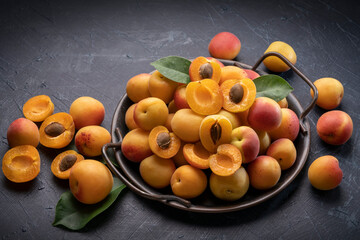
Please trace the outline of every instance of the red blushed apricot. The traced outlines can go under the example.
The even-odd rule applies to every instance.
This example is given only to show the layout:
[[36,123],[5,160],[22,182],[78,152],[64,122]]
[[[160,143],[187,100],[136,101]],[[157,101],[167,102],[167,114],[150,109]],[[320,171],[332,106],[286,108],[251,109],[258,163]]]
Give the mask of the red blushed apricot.
[[281,168],[277,160],[270,156],[262,155],[263,156],[258,156],[255,160],[248,164],[247,169],[250,181],[251,186],[256,189],[261,190],[266,190],[271,188],[275,186],[278,182],[281,176]]
[[39,95],[31,98],[24,104],[23,109],[23,113],[26,118],[34,122],[40,122],[44,121],[47,117],[53,114],[54,109],[54,105],[49,96],[45,95]]
[[186,85],[179,85],[175,91],[174,96],[174,103],[176,107],[176,109],[190,108],[190,107],[187,102],[186,97]]
[[219,85],[214,81],[210,79],[205,79],[203,80],[189,83],[186,88],[186,98],[191,109],[195,112],[202,115],[207,115],[214,114],[220,111],[222,107],[223,103],[223,99]]
[[141,73],[129,79],[127,83],[126,88],[127,96],[135,103],[139,102],[141,100],[151,96],[149,90],[149,80],[151,76],[151,75],[147,73]]
[[216,152],[218,146],[225,143],[230,143],[231,139],[232,127],[231,122],[225,117],[221,115],[209,115],[202,120],[199,131],[200,137],[201,142],[205,149],[212,153]]
[[211,154],[210,152],[205,149],[201,143],[202,142],[198,142],[194,144],[185,144],[183,148],[183,153],[186,160],[189,164],[197,168],[201,169],[205,169],[209,168],[209,158]]
[[295,141],[298,135],[300,126],[299,124],[299,120],[295,112],[292,110],[288,108],[281,108],[282,116],[281,125],[277,128],[268,132],[272,141],[282,138],[287,138],[291,140],[291,141]]
[[252,70],[248,69],[243,69],[247,74],[248,78],[251,78],[249,79],[253,80],[257,78],[261,76],[256,72]]
[[210,156],[209,159],[209,166],[213,173],[219,176],[229,176],[233,174],[241,167],[242,161],[242,156],[240,150],[236,147],[231,144],[223,144],[217,147],[217,153]]
[[139,127],[136,123],[133,116],[134,115],[134,111],[136,104],[137,103],[135,103],[131,105],[127,110],[125,114],[125,123],[129,130],[131,130],[135,129]]
[[57,149],[65,147],[71,142],[74,136],[75,132],[75,125],[72,117],[70,114],[63,112],[58,113],[54,114],[45,119],[45,121],[41,124],[39,132],[40,132],[40,143],[44,146],[50,148],[55,148]]
[[6,178],[13,182],[17,183],[21,183],[30,181],[34,179],[38,175],[40,171],[40,157],[39,153],[35,147],[30,145],[23,145],[12,148],[6,152],[2,160],[2,170]]
[[212,38],[208,46],[208,50],[211,56],[215,58],[226,59],[230,60],[235,58],[239,53],[241,49],[241,43],[239,39],[233,33],[227,32],[220,32]]
[[69,179],[70,171],[72,167],[76,163],[80,161],[84,160],[84,157],[80,154],[73,150],[68,150],[64,152],[63,152],[56,156],[54,160],[52,161],[51,168],[52,173],[58,178],[61,179]]
[[108,130],[103,127],[95,125],[91,126],[87,126],[82,128],[76,133],[75,138],[75,143],[76,147],[80,153],[86,156],[91,157],[100,156],[102,147],[104,145],[111,142],[111,136]]
[[158,126],[154,128],[150,131],[149,138],[149,146],[153,153],[162,158],[168,159],[169,158],[173,157],[179,150],[181,145],[181,141],[174,133],[170,132],[169,131],[166,127],[162,126]]
[[221,84],[220,88],[222,92],[223,98],[223,108],[231,112],[241,112],[245,111],[250,108],[255,100],[256,96],[256,87],[253,81],[247,78],[242,79],[235,79],[227,80]]
[[35,147],[37,147],[38,146],[40,137],[39,130],[36,124],[30,120],[25,118],[18,118],[11,123],[7,131],[7,137],[8,143],[11,148],[16,146],[25,145],[31,145]]
[[189,67],[189,72],[190,80],[193,81],[199,81],[205,79],[211,79],[215,81],[217,83],[219,83],[221,74],[221,69],[219,64],[214,60],[210,60],[204,57],[200,56],[193,60]]
[[221,76],[219,84],[220,85],[227,80],[232,79],[241,79],[248,78],[247,74],[244,69],[240,68],[236,66],[226,66],[221,69]]
[[125,157],[129,160],[133,162],[140,162],[147,157],[151,156],[153,154],[150,148],[149,141],[149,132],[139,128],[132,130],[125,135],[122,142],[121,147],[121,151]]

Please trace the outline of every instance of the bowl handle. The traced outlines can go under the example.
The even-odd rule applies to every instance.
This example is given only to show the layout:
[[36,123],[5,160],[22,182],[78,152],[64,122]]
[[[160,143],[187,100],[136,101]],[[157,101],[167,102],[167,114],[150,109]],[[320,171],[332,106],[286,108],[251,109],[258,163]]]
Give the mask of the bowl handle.
[[312,81],[307,78],[303,73],[292,64],[289,60],[279,53],[275,52],[268,52],[263,55],[255,64],[252,68],[251,70],[255,71],[264,59],[270,56],[275,56],[279,58],[284,62],[301,78],[310,86],[314,93],[314,96],[311,102],[300,115],[300,126],[303,133],[304,133],[308,132],[305,126],[304,119],[311,110],[312,110],[316,103],[318,96],[318,91],[316,87],[312,82]]
[[102,155],[107,164],[112,172],[128,187],[133,191],[140,195],[141,196],[152,200],[163,201],[175,201],[185,206],[185,207],[189,207],[191,206],[191,202],[182,198],[172,195],[164,195],[149,193],[140,189],[137,187],[132,183],[124,176],[121,173],[114,165],[110,159],[106,151],[110,148],[118,148],[118,150],[121,146],[121,139],[119,142],[113,143],[108,143],[102,146]]

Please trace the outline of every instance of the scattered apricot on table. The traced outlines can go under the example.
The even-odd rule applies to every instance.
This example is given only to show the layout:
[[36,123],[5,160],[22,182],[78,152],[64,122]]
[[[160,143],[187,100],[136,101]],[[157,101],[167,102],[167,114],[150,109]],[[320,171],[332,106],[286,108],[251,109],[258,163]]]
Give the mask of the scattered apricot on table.
[[67,150],[57,155],[52,162],[51,166],[51,170],[54,175],[55,176],[60,179],[69,179],[70,171],[74,164],[82,160],[84,160],[84,157],[80,154],[73,150]]

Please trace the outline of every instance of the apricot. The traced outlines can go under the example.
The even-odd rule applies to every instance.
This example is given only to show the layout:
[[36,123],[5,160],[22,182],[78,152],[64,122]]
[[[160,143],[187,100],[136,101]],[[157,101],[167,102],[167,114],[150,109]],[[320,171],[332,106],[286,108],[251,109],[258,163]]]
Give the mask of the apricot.
[[71,104],[69,112],[73,119],[75,126],[76,129],[78,130],[83,127],[93,125],[101,125],[104,119],[105,115],[105,110],[104,106],[101,102],[94,98],[88,96],[84,96],[78,98]]
[[243,69],[246,73],[248,78],[251,78],[249,79],[253,80],[257,78],[261,76],[256,72],[250,69]]
[[176,167],[180,167],[180,166],[189,164],[185,158],[184,155],[183,150],[185,143],[183,142],[181,142],[181,145],[179,151],[177,153],[172,159],[173,160]]
[[248,116],[249,110],[249,109],[242,112],[236,113],[236,114],[240,120],[242,126],[250,126],[250,124],[248,122]]
[[176,89],[174,95],[174,103],[176,107],[177,110],[185,108],[190,108],[190,107],[187,102],[186,97],[186,85],[179,85]]
[[235,58],[239,53],[241,49],[241,43],[239,39],[233,33],[227,32],[220,32],[212,38],[208,46],[208,49],[211,56],[215,58],[227,59],[230,60]]
[[353,122],[350,116],[346,112],[338,110],[332,110],[321,115],[317,122],[316,128],[319,136],[323,141],[329,144],[334,145],[341,145],[347,142],[351,138],[353,130]]
[[181,141],[173,132],[169,132],[169,131],[166,127],[162,126],[158,126],[154,128],[150,131],[149,138],[149,146],[153,153],[162,158],[164,158],[168,159],[173,157],[179,150],[181,145]]
[[[316,103],[319,107],[324,108],[322,109],[330,110],[334,109],[339,106],[342,100],[344,93],[344,89],[342,83],[336,79],[328,77],[329,78],[321,78],[315,81],[314,84],[316,87],[318,91],[318,97]],[[314,97],[314,93],[312,89],[310,91],[312,97]]]
[[150,147],[149,142],[149,132],[144,130],[140,128],[138,128],[128,132],[124,137],[121,146],[121,151],[124,156],[129,160],[133,162],[140,162],[147,157],[151,156],[153,154]]
[[84,157],[80,154],[73,150],[67,150],[57,155],[53,161],[52,160],[51,169],[52,173],[58,178],[63,179],[69,179],[70,171],[74,164],[80,161],[84,160]]
[[35,147],[37,147],[39,143],[40,136],[39,134],[39,130],[36,124],[30,120],[29,120],[25,118],[18,118],[12,122],[8,128],[7,133],[7,139],[8,143],[11,148],[16,146],[25,145],[31,145]]
[[281,99],[283,100],[278,101],[279,106],[282,108],[288,108],[288,102],[286,98]]
[[132,130],[139,127],[136,123],[134,119],[134,112],[136,104],[135,102],[134,104],[133,104],[126,110],[125,117],[125,123],[129,130]]
[[277,102],[270,98],[266,97],[260,97],[256,98],[249,110],[247,121],[254,130],[269,131],[273,130],[279,127],[281,123],[282,117],[282,112],[280,107]]
[[201,169],[205,169],[209,168],[209,158],[211,154],[211,153],[205,149],[201,143],[202,142],[197,142],[193,144],[191,143],[185,144],[183,148],[183,154],[187,162],[191,165],[197,168]]
[[76,133],[75,138],[75,143],[76,147],[80,153],[86,156],[91,157],[100,156],[101,152],[102,146],[108,143],[110,143],[111,139],[111,136],[108,130],[103,127],[94,125],[92,126],[87,126],[82,128]]
[[266,155],[270,156],[277,160],[281,168],[281,170],[285,170],[290,168],[295,162],[296,160],[297,152],[293,142],[289,139],[285,138],[281,138],[271,143],[271,144],[267,150]]
[[174,173],[176,168],[174,162],[170,159],[165,159],[160,157],[156,155],[152,155],[152,156],[146,158],[142,161],[141,162],[139,168],[141,177],[146,183],[152,187],[157,188],[157,189],[164,188],[170,185],[170,181],[173,173]]
[[11,181],[17,183],[21,183],[30,181],[37,177],[40,171],[40,157],[39,153],[35,147],[31,145],[21,145],[12,148],[6,152],[2,160],[2,170],[6,178]]
[[150,97],[142,100],[137,103],[134,110],[134,116],[133,116],[136,124],[141,128],[148,131],[159,125],[163,125],[166,123],[168,116],[168,109],[164,101],[158,98],[154,97]]
[[147,73],[142,73],[137,75],[136,75],[129,79],[126,86],[126,92],[128,97],[135,103],[139,102],[141,100],[151,96],[149,90],[149,80],[151,76],[151,74]]
[[235,173],[229,176],[220,176],[213,173],[210,175],[209,182],[210,189],[214,196],[222,200],[229,201],[234,201],[239,199],[243,197],[247,192],[249,188],[249,177],[244,167],[240,167]]
[[231,112],[235,112],[236,113],[245,111],[251,107],[255,100],[256,96],[256,87],[253,81],[248,78],[242,79],[231,79],[227,80],[221,84],[220,88],[223,96],[223,108]]
[[177,168],[173,174],[170,181],[171,185],[172,192],[177,196],[182,198],[189,199],[197,197],[202,194],[205,190],[207,186],[207,177],[203,171],[190,165],[184,165]]
[[175,102],[173,99],[168,105],[168,112],[170,113],[174,113],[179,110],[179,108],[178,110],[175,104]]
[[171,126],[172,130],[182,141],[187,142],[196,142],[200,140],[200,137],[199,132],[201,123],[204,118],[204,116],[196,113],[190,109],[180,109],[175,113],[173,118],[171,122]]
[[250,184],[253,188],[260,190],[266,190],[271,188],[275,186],[278,182],[281,176],[281,168],[277,160],[272,157],[263,155],[264,156],[259,156],[247,166],[247,173],[249,174]]
[[[296,54],[293,48],[288,44],[284,42],[280,41],[276,41],[272,43],[271,43],[264,53],[264,54],[268,52],[276,52],[281,54],[282,55],[294,65],[296,64],[297,58]],[[263,60],[264,65],[271,71],[276,72],[284,72],[290,69],[290,67],[279,58],[275,56],[270,56]]]
[[206,150],[212,153],[216,152],[219,145],[226,143],[230,143],[231,139],[232,127],[231,122],[225,117],[221,115],[209,115],[204,118],[201,123],[199,131],[200,139],[202,144]]
[[221,74],[221,68],[217,61],[210,59],[210,60],[204,57],[200,56],[200,57],[195,58],[191,63],[189,67],[189,72],[190,80],[194,82],[195,81],[199,81],[205,79],[211,79],[215,81],[217,83],[219,83]]
[[238,148],[241,152],[242,158],[243,163],[248,163],[252,161],[256,158],[259,153],[260,149],[260,141],[258,136],[256,132],[251,128],[247,126],[240,126],[240,127],[233,129],[231,135],[231,144]]
[[70,114],[63,112],[59,112],[47,117],[41,125],[39,130],[40,134],[40,142],[44,147],[59,149],[67,146],[72,140],[74,136],[75,132],[75,125],[72,117]]
[[299,119],[294,111],[288,108],[281,108],[282,116],[281,124],[275,129],[268,131],[269,134],[272,141],[282,138],[287,138],[291,140],[291,141],[295,141],[298,135],[300,126],[299,123]]
[[174,113],[169,113],[168,116],[167,120],[164,125],[169,131],[172,131],[171,124],[171,122],[174,116]]
[[209,164],[210,168],[214,174],[221,176],[229,176],[233,174],[241,167],[242,161],[242,156],[240,151],[238,148],[231,144],[221,144],[223,145],[219,145],[217,149],[217,153],[213,154],[209,157]]
[[342,181],[343,173],[340,167],[339,168],[339,163],[338,159],[333,156],[329,155],[325,155],[316,159],[316,160],[312,162],[308,170],[308,178],[312,186],[317,189],[322,190],[329,190],[333,189],[339,185]]
[[69,183],[70,189],[75,198],[82,203],[87,204],[94,204],[99,202],[106,198],[110,192],[112,188],[113,184],[113,177],[111,173],[107,167],[102,163],[98,161],[90,159],[86,159],[78,162],[71,168],[69,178]]
[[234,79],[241,79],[248,78],[248,76],[244,69],[234,66],[229,65],[222,68],[221,69],[221,77],[219,82],[219,86],[220,85],[227,80]]
[[241,126],[241,122],[237,114],[230,112],[224,109],[222,109],[217,113],[215,114],[217,115],[221,115],[227,118],[231,122],[232,126],[233,129],[238,127]]
[[178,83],[167,78],[163,76],[160,72],[156,70],[152,73],[150,78],[149,81],[149,90],[150,94],[152,97],[156,97],[162,100],[167,104],[173,99],[176,88],[180,85]]
[[219,85],[214,81],[210,79],[202,79],[204,80],[189,83],[186,88],[186,98],[189,105],[191,109],[195,112],[199,114],[206,115],[214,114],[220,111],[222,107],[223,103],[223,99]]
[[271,139],[269,134],[267,133],[269,132],[261,131],[256,131],[257,134],[260,142],[260,148],[258,156],[259,155],[265,155],[266,152],[271,143]]
[[23,113],[26,118],[34,122],[40,122],[44,121],[47,117],[53,114],[54,110],[54,105],[49,96],[45,95],[39,95],[31,98],[24,104],[23,109]]

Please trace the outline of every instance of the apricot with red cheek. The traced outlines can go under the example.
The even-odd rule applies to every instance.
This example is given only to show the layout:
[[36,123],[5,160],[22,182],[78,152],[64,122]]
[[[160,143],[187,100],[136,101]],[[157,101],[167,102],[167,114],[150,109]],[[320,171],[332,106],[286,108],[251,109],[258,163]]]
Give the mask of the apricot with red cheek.
[[7,133],[7,140],[10,147],[12,148],[16,146],[25,145],[31,145],[35,147],[37,147],[39,143],[40,139],[39,129],[35,123],[25,118],[18,118],[12,122],[8,128]]
[[281,113],[282,118],[280,126],[277,128],[268,132],[272,141],[282,138],[287,138],[291,140],[291,141],[295,141],[298,135],[300,126],[299,123],[299,119],[294,111],[288,108],[281,108],[282,115]]
[[294,143],[289,139],[285,138],[281,138],[271,143],[271,144],[267,150],[266,155],[270,156],[274,158],[279,162],[282,171],[288,169],[294,164],[296,160],[297,152]]
[[226,32],[220,32],[212,38],[208,46],[208,49],[211,56],[215,58],[226,59],[230,60],[235,58],[239,53],[241,49],[241,43],[238,37],[233,34],[234,33]]
[[104,128],[100,126],[92,125],[94,126],[87,126],[80,129],[75,136],[75,143],[76,147],[80,153],[86,156],[93,157],[102,155],[101,154],[101,150],[103,145],[110,143],[111,139],[111,136],[109,132]]
[[144,159],[152,155],[153,154],[150,147],[149,142],[149,132],[139,128],[132,130],[125,135],[122,142],[121,147],[121,151],[124,156],[129,160],[133,162],[140,162]]
[[260,142],[257,134],[252,128],[245,126],[240,126],[240,127],[233,129],[231,135],[231,144],[238,148],[241,152],[242,158],[243,163],[248,163],[254,160],[257,156],[259,152],[260,148]]
[[181,85],[177,87],[174,94],[174,103],[176,107],[177,110],[185,108],[190,108],[189,104],[187,103],[186,96],[186,85]]
[[263,155],[258,157],[247,166],[247,170],[249,177],[250,181],[250,185],[254,188],[260,190],[266,190],[271,188],[275,186],[278,182],[281,176],[281,168],[277,160],[272,157]]

